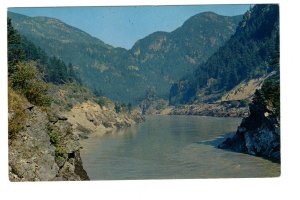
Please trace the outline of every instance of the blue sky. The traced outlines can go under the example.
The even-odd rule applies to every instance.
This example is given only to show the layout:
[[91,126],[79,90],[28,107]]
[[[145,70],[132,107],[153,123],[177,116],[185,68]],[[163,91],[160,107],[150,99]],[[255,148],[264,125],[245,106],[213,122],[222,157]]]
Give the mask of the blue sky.
[[156,31],[172,31],[182,25],[185,20],[194,15],[206,11],[211,11],[223,15],[231,16],[245,13],[249,9],[249,5],[200,5],[196,6],[141,6],[119,7],[63,7],[41,8],[9,8],[10,11],[30,16],[45,16],[59,19],[64,22],[80,29],[90,34],[115,47],[123,47],[127,49],[130,49],[136,41]]

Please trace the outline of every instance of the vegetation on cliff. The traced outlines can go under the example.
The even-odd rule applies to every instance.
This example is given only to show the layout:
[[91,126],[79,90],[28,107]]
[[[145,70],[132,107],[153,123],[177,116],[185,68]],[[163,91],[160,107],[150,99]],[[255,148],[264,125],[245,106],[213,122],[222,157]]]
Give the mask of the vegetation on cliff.
[[[58,180],[87,180],[89,179],[82,166],[82,162],[80,156],[80,146],[78,141],[70,131],[71,125],[63,121],[52,121],[50,116],[53,115],[52,107],[53,98],[48,94],[49,82],[59,84],[68,81],[72,82],[76,80],[76,75],[61,71],[65,63],[60,63],[59,68],[53,68],[50,61],[56,58],[48,59],[45,53],[23,38],[19,34],[11,25],[11,20],[8,19],[7,27],[8,31],[8,89],[9,141],[9,177],[11,181],[35,181]],[[55,81],[52,76],[48,76],[51,72],[60,78]]]

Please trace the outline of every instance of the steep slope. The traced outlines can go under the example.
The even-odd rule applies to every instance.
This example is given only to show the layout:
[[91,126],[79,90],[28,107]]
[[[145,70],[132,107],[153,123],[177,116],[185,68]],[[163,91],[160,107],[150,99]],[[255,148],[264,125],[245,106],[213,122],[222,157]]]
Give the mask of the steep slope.
[[141,68],[148,74],[147,79],[155,84],[156,91],[159,96],[166,95],[165,90],[169,88],[171,83],[173,83],[183,76],[192,72],[199,63],[202,63],[230,38],[234,33],[239,21],[242,19],[242,16],[235,16],[233,17],[223,16],[210,12],[204,12],[191,17],[180,27],[170,33],[166,32],[156,32],[136,42],[132,49],[130,51],[137,57],[139,65],[143,67]]
[[249,107],[250,109],[250,115],[243,119],[235,135],[226,139],[225,141],[218,146],[220,148],[229,149],[234,151],[241,152],[253,155],[260,156],[270,159],[276,162],[280,162],[280,93],[279,72],[277,71],[276,73],[265,80],[263,84],[261,89],[256,91],[252,102]]
[[163,72],[156,72],[172,76],[174,74],[176,78],[180,78],[183,73],[192,72],[194,66],[204,61],[229,39],[234,33],[238,23],[242,18],[242,16],[229,17],[220,15],[210,12],[205,12],[196,15],[187,20],[183,25],[172,32],[156,32],[136,42],[131,51],[134,55],[138,57],[141,64],[153,70],[162,68]]
[[230,90],[242,81],[263,76],[269,73],[273,70],[268,64],[273,56],[279,51],[279,10],[278,5],[256,5],[244,15],[243,20],[239,25],[236,32],[224,46],[223,46],[203,64],[199,65],[192,75],[184,78],[172,86],[169,99],[172,104],[185,103],[197,101],[208,102],[212,102],[221,98],[225,92]]
[[8,15],[12,20],[13,25],[20,33],[37,46],[43,49],[50,56],[55,56],[60,58],[67,63],[72,63],[79,72],[83,83],[92,89],[109,96],[114,99],[121,100],[123,96],[126,101],[131,101],[127,97],[126,91],[128,84],[124,84],[124,79],[129,79],[137,82],[141,82],[141,78],[132,73],[128,75],[127,67],[134,64],[134,60],[130,54],[124,49],[118,48],[114,48],[110,46],[82,31],[74,27],[68,25],[56,19],[44,17],[29,17],[22,15],[9,12]]
[[154,88],[158,96],[167,98],[171,84],[178,80],[180,77],[193,71],[198,64],[203,62],[221,46],[234,32],[241,16],[231,17],[222,16],[209,12],[196,15],[187,20],[183,25],[171,33],[161,32],[156,32],[137,42],[132,49],[128,51],[121,48],[114,48],[80,30],[55,19],[44,17],[29,17],[9,12],[8,15],[12,19],[13,25],[17,30],[29,40],[46,51],[50,56],[54,55],[64,60],[66,63],[71,62],[80,73],[83,84],[94,90],[115,100],[135,103],[144,98],[146,91]]

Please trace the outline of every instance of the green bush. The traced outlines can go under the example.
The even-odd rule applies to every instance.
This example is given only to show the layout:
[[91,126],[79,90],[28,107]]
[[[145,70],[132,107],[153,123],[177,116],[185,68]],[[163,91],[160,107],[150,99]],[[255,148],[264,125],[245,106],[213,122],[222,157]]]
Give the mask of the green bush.
[[101,108],[106,105],[106,101],[105,97],[97,97],[96,101],[95,99],[96,102]]
[[67,156],[67,151],[61,146],[57,146],[55,150],[55,156],[58,157],[67,158],[68,154]]
[[61,134],[60,132],[53,130],[50,132],[48,133],[50,134],[48,134],[50,138],[50,142],[55,146],[57,146],[59,142]]
[[65,148],[60,144],[61,142],[61,134],[60,132],[55,130],[52,130],[48,132],[49,138],[50,136],[50,141],[55,147],[55,156],[58,158],[64,158],[64,159],[68,157],[67,152]]
[[35,105],[48,107],[51,103],[51,99],[47,94],[48,87],[46,83],[42,80],[41,74],[38,71],[36,67],[36,63],[32,61],[30,62],[22,63],[20,62],[16,64],[16,69],[11,75],[10,79],[13,90],[14,89],[22,94],[27,98],[29,102]]

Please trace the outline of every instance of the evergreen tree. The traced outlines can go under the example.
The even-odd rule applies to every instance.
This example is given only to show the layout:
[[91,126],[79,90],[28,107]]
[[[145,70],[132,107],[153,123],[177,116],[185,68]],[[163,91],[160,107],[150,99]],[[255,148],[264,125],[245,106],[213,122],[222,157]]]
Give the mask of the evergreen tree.
[[24,52],[21,46],[21,38],[17,31],[13,28],[10,17],[9,19],[8,17],[7,25],[7,29],[8,39],[7,37],[8,45],[8,75],[10,76],[15,70],[15,65],[19,62],[24,60],[25,56]]

